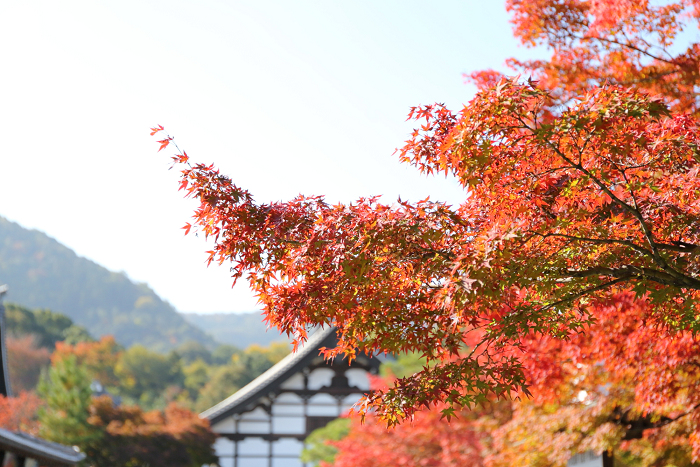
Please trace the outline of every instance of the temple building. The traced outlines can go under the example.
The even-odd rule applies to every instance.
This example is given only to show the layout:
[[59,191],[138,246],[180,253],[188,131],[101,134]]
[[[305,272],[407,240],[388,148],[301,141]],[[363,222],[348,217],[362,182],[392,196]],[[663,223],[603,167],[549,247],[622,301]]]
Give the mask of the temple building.
[[346,360],[336,359],[328,363],[319,354],[320,348],[334,348],[337,339],[334,327],[315,332],[297,352],[289,355],[256,379],[225,400],[200,415],[210,421],[213,431],[218,434],[215,450],[221,467],[303,467],[299,457],[304,446],[303,441],[314,430],[347,412],[369,389],[369,374],[376,374],[379,364],[378,359],[360,355],[349,366]]

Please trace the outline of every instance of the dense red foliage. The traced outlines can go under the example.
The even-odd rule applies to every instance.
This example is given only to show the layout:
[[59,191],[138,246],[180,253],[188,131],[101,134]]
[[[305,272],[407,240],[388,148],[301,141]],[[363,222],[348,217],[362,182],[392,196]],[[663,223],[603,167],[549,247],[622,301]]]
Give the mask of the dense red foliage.
[[64,342],[57,342],[55,351],[51,356],[51,361],[54,363],[71,355],[75,356],[78,364],[84,366],[89,372],[91,377],[98,380],[105,386],[116,385],[119,383],[114,371],[121,350],[120,346],[116,342],[113,336],[103,336],[98,342],[80,342],[74,345],[67,344]]
[[[531,336],[523,341],[524,364],[533,397],[530,401],[516,404],[514,419],[494,433],[495,445],[488,463],[495,466],[530,465],[533,458],[543,458],[554,465],[565,462],[570,454],[591,449],[597,451],[609,450],[638,456],[632,465],[666,465],[658,462],[674,459],[675,465],[688,465],[700,457],[700,350],[697,337],[688,332],[678,332],[665,326],[642,325],[649,314],[649,302],[636,300],[632,293],[622,293],[593,306],[591,311],[597,321],[582,333],[574,333],[567,339]],[[535,435],[527,426],[533,422],[539,427]]]
[[582,333],[572,333],[565,339],[532,335],[522,339],[521,358],[533,398],[511,402],[490,400],[470,411],[456,411],[457,418],[449,421],[441,417],[443,406],[437,405],[429,411],[416,413],[413,419],[391,429],[371,415],[366,418],[364,425],[353,423],[350,435],[335,445],[339,450],[335,467],[407,465],[446,466],[468,465],[493,467],[528,466],[564,466],[572,455],[590,450],[597,452],[611,452],[626,465],[645,466],[666,465],[689,466],[700,457],[700,349],[696,337],[687,332],[677,332],[661,326],[640,326],[648,312],[649,304],[627,292],[591,306],[590,313],[598,319]]
[[[700,14],[700,3],[696,0],[665,1],[633,0],[507,0],[506,5],[512,16],[515,35],[526,45],[546,45],[552,52],[550,59],[526,61],[511,58],[507,64],[515,71],[539,80],[542,86],[552,92],[550,106],[565,104],[577,99],[582,92],[606,84],[610,84],[632,87],[654,94],[662,95],[675,111],[697,115],[700,110],[696,89],[700,82],[700,44],[691,41],[692,34],[697,31]],[[496,83],[501,75],[493,71],[471,73],[470,78],[484,88]]]
[[102,438],[87,449],[89,457],[99,465],[162,465],[188,467],[194,467],[217,462],[212,450],[216,435],[210,430],[208,422],[189,410],[171,404],[163,411],[144,412],[137,406],[115,406],[108,396],[93,398],[89,423],[98,429],[104,431]]
[[[529,358],[538,352],[533,343],[563,342],[597,324],[599,305],[631,292],[645,303],[634,316],[638,327],[672,333],[700,331],[697,314],[700,231],[700,133],[696,119],[697,45],[676,56],[665,56],[685,22],[695,22],[698,10],[692,1],[664,5],[604,0],[511,0],[517,35],[526,43],[544,42],[554,50],[552,60],[514,65],[529,71],[541,82],[504,79],[491,72],[474,76],[483,84],[481,92],[457,115],[439,105],[413,108],[410,116],[422,124],[400,152],[401,160],[428,174],[444,173],[455,177],[464,186],[466,202],[456,207],[430,201],[384,204],[375,198],[332,207],[320,197],[299,197],[288,202],[260,203],[211,165],[193,164],[179,148],[173,162],[183,168],[181,189],[201,202],[194,215],[194,228],[215,241],[209,261],[231,262],[235,280],[245,276],[263,304],[268,322],[304,341],[308,325],[335,325],[341,336],[337,347],[326,351],[327,356],[365,351],[418,351],[432,364],[412,377],[397,380],[394,387],[371,396],[367,401],[389,425],[415,415],[416,409],[444,401],[449,416],[451,407],[463,407],[513,394],[528,394],[528,382],[537,384],[547,368],[532,367]],[[173,142],[169,136],[159,141],[161,150]],[[671,410],[660,406],[640,406],[640,410]],[[663,365],[652,370],[664,375]],[[610,328],[613,337],[623,329]]]
[[37,410],[42,403],[38,396],[31,392],[22,392],[14,397],[7,397],[0,395],[0,427],[12,431],[22,431],[37,435],[38,427],[36,417]]
[[491,442],[491,432],[506,419],[510,412],[508,404],[501,402],[486,405],[474,411],[462,411],[448,423],[441,415],[440,410],[447,407],[439,405],[429,411],[418,412],[411,421],[389,429],[373,415],[368,415],[362,425],[358,419],[354,419],[349,436],[333,444],[340,450],[333,467],[384,467],[407,466],[443,467],[482,466],[488,446]]
[[49,366],[50,360],[50,351],[43,347],[38,347],[36,337],[32,335],[25,335],[20,337],[6,336],[6,346],[11,385],[13,393],[35,390],[42,370]]

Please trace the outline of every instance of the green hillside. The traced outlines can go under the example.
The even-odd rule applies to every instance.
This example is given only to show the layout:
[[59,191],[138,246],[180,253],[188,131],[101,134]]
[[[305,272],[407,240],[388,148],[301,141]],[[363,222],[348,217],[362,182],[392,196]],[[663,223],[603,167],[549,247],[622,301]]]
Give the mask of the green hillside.
[[194,340],[208,345],[212,344],[211,337],[187,321],[145,284],[137,284],[128,279],[125,274],[112,272],[87,259],[77,256],[73,251],[41,232],[27,229],[0,217],[0,283],[9,285],[7,300],[31,308],[47,308],[65,314],[76,323],[85,327],[93,336],[114,335],[116,340],[127,347],[137,343],[158,351],[167,351],[187,341]]
[[233,345],[243,350],[251,344],[266,346],[273,342],[282,341],[291,341],[285,335],[281,335],[277,329],[271,329],[267,330],[260,312],[252,312],[240,314],[227,313],[205,314],[188,313],[182,315],[187,321],[208,333],[217,341],[221,343]]

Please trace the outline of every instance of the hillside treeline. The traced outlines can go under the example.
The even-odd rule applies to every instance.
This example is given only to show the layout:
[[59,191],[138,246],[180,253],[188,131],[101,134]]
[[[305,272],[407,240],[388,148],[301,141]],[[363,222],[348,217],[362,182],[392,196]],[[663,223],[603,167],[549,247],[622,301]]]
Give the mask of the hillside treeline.
[[223,400],[283,358],[290,350],[288,344],[280,342],[264,347],[254,345],[244,349],[229,345],[220,345],[212,350],[195,341],[189,341],[166,353],[159,353],[137,344],[127,349],[110,335],[95,340],[85,328],[75,324],[68,316],[45,309],[32,309],[9,303],[6,307],[6,338],[9,368],[14,397],[0,397],[0,427],[37,434],[49,440],[79,447],[87,456],[86,465],[167,465],[181,467],[193,467],[217,462],[211,447],[215,438],[206,421],[199,418],[197,413]]
[[49,308],[67,315],[75,322],[85,327],[93,336],[112,335],[123,345],[127,347],[137,343],[158,351],[168,351],[191,340],[206,344],[211,343],[211,338],[202,331],[188,322],[168,303],[162,299],[146,284],[133,282],[123,273],[113,272],[79,255],[42,232],[26,229],[17,224],[0,217],[0,285],[5,284],[9,286],[8,300],[33,308]]

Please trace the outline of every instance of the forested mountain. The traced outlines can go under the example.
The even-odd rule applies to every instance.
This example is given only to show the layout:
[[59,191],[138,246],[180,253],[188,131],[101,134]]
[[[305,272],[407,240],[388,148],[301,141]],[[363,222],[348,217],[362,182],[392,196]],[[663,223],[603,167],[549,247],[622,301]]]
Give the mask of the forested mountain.
[[41,232],[23,228],[17,224],[0,217],[0,283],[9,285],[7,301],[33,308],[47,308],[65,314],[76,323],[85,327],[93,336],[112,335],[122,344],[128,347],[137,343],[157,351],[166,351],[192,340],[211,345],[211,338],[202,331],[182,318],[171,305],[163,300],[145,284],[134,283],[125,274],[112,272],[85,258],[77,256],[73,251]]
[[263,322],[263,318],[260,312],[251,312],[242,314],[224,313],[208,314],[186,313],[181,314],[187,321],[213,336],[215,340],[221,343],[233,345],[239,348],[244,349],[252,344],[266,346],[273,342],[284,341],[291,341],[285,335],[281,335],[277,329],[273,328],[268,330]]

